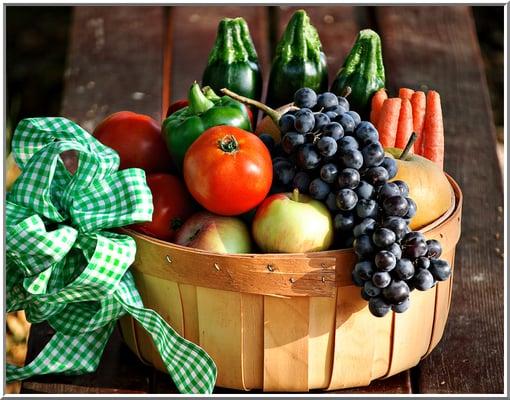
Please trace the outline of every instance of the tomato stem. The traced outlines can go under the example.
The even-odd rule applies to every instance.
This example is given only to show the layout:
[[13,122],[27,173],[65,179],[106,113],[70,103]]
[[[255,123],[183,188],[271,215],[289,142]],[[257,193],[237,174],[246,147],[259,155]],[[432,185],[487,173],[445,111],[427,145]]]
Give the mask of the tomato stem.
[[234,135],[225,135],[218,143],[218,147],[225,152],[230,153],[232,153],[238,150],[238,143]]

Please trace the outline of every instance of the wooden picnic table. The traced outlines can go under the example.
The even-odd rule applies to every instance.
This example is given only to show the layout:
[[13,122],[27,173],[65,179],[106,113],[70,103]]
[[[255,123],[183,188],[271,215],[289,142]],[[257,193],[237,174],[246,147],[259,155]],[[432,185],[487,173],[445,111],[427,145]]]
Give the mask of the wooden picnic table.
[[[318,30],[327,56],[331,81],[361,28],[370,27],[378,31],[382,39],[388,90],[394,94],[399,87],[428,87],[439,91],[442,97],[446,139],[445,170],[457,180],[464,193],[462,236],[457,249],[452,303],[446,329],[442,340],[435,350],[416,367],[385,380],[375,381],[368,387],[343,390],[334,393],[503,393],[503,183],[496,155],[496,137],[486,80],[471,9],[465,6],[394,7],[360,7],[331,5],[305,7]],[[74,10],[61,115],[74,120],[90,131],[108,114],[122,109],[145,113],[161,121],[169,102],[184,97],[190,84],[200,78],[220,20],[224,16],[243,16],[248,22],[266,79],[275,44],[295,7],[238,6],[122,7],[78,6]],[[76,377],[56,375],[35,377],[23,383],[22,393],[175,393],[176,389],[168,376],[140,362],[122,342],[116,330],[108,344],[97,372]],[[30,334],[27,362],[34,358],[53,333],[47,324],[34,324]],[[217,388],[217,393],[237,393],[232,390]]]

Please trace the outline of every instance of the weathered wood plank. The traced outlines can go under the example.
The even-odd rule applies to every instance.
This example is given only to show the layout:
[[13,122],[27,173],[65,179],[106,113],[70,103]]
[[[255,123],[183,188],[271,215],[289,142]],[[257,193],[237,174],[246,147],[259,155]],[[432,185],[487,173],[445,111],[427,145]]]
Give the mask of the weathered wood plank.
[[127,110],[150,115],[157,120],[161,119],[163,51],[166,31],[166,16],[164,7],[130,7],[74,6],[72,29],[70,33],[70,40],[61,115],[71,119],[90,131],[107,115],[116,111]]
[[216,37],[217,26],[222,18],[227,17],[231,18],[241,16],[247,21],[254,44],[257,51],[263,74],[266,75],[268,62],[268,38],[267,11],[266,7],[228,6],[195,6],[191,7],[182,6],[172,7],[173,33],[172,62],[172,74],[170,94],[172,101],[186,97],[189,88],[193,81],[201,81],[203,72],[206,66],[209,53]]
[[495,150],[496,139],[486,81],[470,7],[382,7],[375,10],[383,45],[383,51],[390,93],[395,94],[396,88],[403,86],[414,88],[425,86],[439,91],[442,98],[445,133],[445,168],[459,183],[464,193],[463,235],[457,249],[452,301],[449,320],[443,339],[436,350],[419,365],[417,386],[420,393],[501,393],[503,389],[503,208],[502,181]]

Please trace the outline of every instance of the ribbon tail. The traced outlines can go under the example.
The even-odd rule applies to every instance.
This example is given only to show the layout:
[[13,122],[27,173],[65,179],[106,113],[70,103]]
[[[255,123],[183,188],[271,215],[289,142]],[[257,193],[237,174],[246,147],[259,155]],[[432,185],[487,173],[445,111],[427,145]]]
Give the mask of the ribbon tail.
[[155,311],[141,307],[135,304],[130,304],[122,298],[118,291],[115,296],[129,314],[139,322],[150,335],[161,356],[162,359],[170,375],[180,393],[207,394],[211,394],[215,385],[217,373],[216,366],[213,360],[205,351],[195,344],[183,338],[160,316]]
[[57,332],[33,361],[29,364],[23,367],[19,367],[9,364],[6,367],[6,378],[7,382],[26,379],[35,375],[42,375],[54,373],[79,374],[96,371],[96,370],[107,343],[115,326],[115,322],[111,322],[95,331],[73,336],[67,335]]

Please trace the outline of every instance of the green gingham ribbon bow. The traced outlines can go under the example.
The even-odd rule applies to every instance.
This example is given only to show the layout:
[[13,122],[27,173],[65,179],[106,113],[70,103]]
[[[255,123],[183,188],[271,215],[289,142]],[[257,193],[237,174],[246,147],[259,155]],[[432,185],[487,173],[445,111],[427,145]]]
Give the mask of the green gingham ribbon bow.
[[[12,146],[16,162],[23,171],[8,194],[6,205],[7,242],[6,246],[7,312],[25,309],[29,321],[36,322],[47,320],[56,332],[38,356],[29,364],[23,367],[7,366],[7,381],[22,380],[34,375],[54,373],[87,373],[95,370],[118,318],[127,313],[137,320],[150,334],[177,388],[183,393],[211,393],[216,379],[216,368],[212,359],[199,347],[181,337],[153,310],[144,308],[132,276],[128,269],[134,260],[136,250],[135,241],[130,237],[105,230],[151,219],[153,209],[151,192],[145,181],[145,173],[139,169],[118,170],[119,160],[117,153],[102,144],[76,124],[64,118],[33,118],[20,121],[14,135]],[[74,174],[69,173],[59,154],[70,150],[78,153],[78,166]]]

